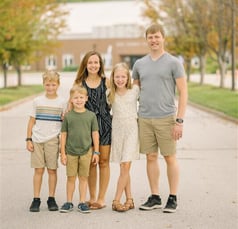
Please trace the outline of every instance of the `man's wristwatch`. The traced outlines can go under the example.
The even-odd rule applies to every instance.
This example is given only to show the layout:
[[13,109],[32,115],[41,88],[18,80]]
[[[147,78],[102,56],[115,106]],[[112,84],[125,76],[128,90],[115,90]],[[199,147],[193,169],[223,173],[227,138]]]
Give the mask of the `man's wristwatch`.
[[183,122],[183,119],[179,118],[176,118],[176,122],[180,124],[183,124],[184,120]]
[[32,141],[32,138],[26,138],[25,141]]

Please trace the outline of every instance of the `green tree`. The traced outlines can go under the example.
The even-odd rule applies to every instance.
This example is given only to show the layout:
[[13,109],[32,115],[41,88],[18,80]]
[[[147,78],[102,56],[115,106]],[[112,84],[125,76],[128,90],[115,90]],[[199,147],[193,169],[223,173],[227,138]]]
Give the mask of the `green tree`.
[[208,17],[209,13],[209,9],[207,6],[207,1],[205,0],[190,0],[188,3],[191,10],[191,14],[190,16],[193,24],[192,28],[190,32],[190,36],[194,39],[196,44],[195,48],[195,52],[199,59],[200,79],[200,84],[202,85],[204,81],[205,72],[206,64],[206,58],[208,51],[207,37],[210,29],[211,23]]
[[189,79],[191,68],[191,60],[195,53],[195,40],[189,36],[192,26],[191,14],[190,10],[188,6],[184,4],[182,0],[174,0],[158,1],[144,0],[145,8],[142,15],[148,18],[153,22],[157,22],[161,24],[165,27],[167,34],[167,41],[166,45],[167,49],[171,51],[175,55],[182,55],[185,62],[185,66],[188,78]]
[[21,65],[35,60],[37,51],[41,57],[41,54],[50,52],[57,47],[57,37],[66,26],[65,21],[65,17],[67,13],[59,3],[55,0],[4,0],[0,2],[0,59],[4,74],[4,78],[5,82],[3,86],[7,87],[6,83],[7,75],[7,67],[9,64],[15,67],[18,74],[18,85],[21,85]]
[[[227,55],[229,52],[231,45],[231,41],[233,41],[232,57],[233,71],[234,73],[235,47],[235,30],[237,23],[236,16],[237,0],[213,0],[209,1],[201,0],[162,0],[158,1],[148,0],[144,0],[145,7],[143,16],[150,18],[152,22],[156,21],[164,24],[169,32],[169,35],[173,38],[170,40],[176,44],[169,43],[175,52],[180,53],[184,56],[186,64],[186,68],[189,80],[190,65],[190,61],[193,56],[198,56],[200,61],[200,71],[201,75],[200,84],[203,84],[205,70],[206,56],[209,55],[213,57],[215,52],[216,60],[219,66],[220,75],[221,75],[220,87],[224,87],[224,79],[227,66]],[[234,79],[233,82],[233,88],[234,86]]]
[[229,51],[229,47],[231,47],[232,33],[232,8],[230,3],[226,0],[218,0],[214,1],[211,1],[209,5],[210,5],[210,12],[209,19],[212,23],[209,34],[208,41],[209,48],[216,56],[216,60],[218,61],[220,77],[220,87],[223,88],[224,86],[224,78],[226,73],[228,60],[227,54]]

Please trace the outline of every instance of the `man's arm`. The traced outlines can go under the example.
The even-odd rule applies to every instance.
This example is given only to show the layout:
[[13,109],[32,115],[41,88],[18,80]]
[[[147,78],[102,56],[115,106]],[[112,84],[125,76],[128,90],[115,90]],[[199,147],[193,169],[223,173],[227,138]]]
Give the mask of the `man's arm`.
[[[186,77],[176,78],[176,82],[178,93],[179,98],[178,99],[178,105],[177,118],[182,119],[184,118],[186,109],[187,99],[188,99],[187,86]],[[172,132],[172,136],[174,140],[179,140],[181,137],[182,139],[183,131],[183,123],[180,123],[176,122],[176,124],[175,124]]]
[[187,84],[186,77],[180,77],[182,78],[177,78],[176,81],[177,89],[179,98],[178,99],[178,105],[177,118],[181,118],[183,119],[185,115],[186,108],[188,97]]

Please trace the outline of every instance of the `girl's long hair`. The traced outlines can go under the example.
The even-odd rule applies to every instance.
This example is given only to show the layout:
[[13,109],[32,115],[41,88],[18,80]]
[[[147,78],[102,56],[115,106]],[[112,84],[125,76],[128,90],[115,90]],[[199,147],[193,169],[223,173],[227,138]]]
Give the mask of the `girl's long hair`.
[[112,70],[110,77],[110,91],[108,95],[108,100],[111,105],[113,103],[115,98],[116,88],[117,88],[114,82],[114,75],[116,70],[121,69],[125,70],[127,73],[127,78],[128,76],[126,86],[127,89],[131,89],[132,88],[132,84],[131,80],[130,71],[128,65],[125,63],[124,62],[116,64]]
[[93,55],[97,55],[99,58],[100,68],[98,73],[99,77],[105,77],[104,69],[104,65],[103,60],[100,54],[96,51],[90,51],[86,53],[82,60],[74,82],[74,84],[81,84],[88,76],[88,72],[87,67],[88,59]]

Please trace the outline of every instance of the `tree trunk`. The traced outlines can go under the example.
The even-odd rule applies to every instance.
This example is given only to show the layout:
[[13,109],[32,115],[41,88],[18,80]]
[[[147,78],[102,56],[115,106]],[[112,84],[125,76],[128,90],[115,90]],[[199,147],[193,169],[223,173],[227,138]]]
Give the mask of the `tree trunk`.
[[185,58],[186,67],[187,81],[190,82],[190,78],[191,68],[191,59],[189,59]]
[[22,80],[21,73],[21,69],[20,65],[18,65],[14,68],[16,68],[18,80],[18,84],[16,85],[21,86],[22,84]]
[[205,72],[206,59],[205,56],[199,56],[200,66],[199,64],[200,72],[200,77],[201,75],[200,80],[200,85],[203,85],[204,82]]
[[232,0],[232,9],[231,7],[232,13],[232,37],[231,41],[232,45],[231,46],[232,62],[232,81],[231,90],[234,91],[235,91],[235,84],[236,66],[235,61],[236,63],[236,4],[235,0]]
[[4,88],[7,88],[7,64],[3,63],[2,65],[4,78]]
[[220,56],[218,59],[220,74],[220,88],[224,88],[225,73],[226,71],[226,64],[223,60],[222,62],[222,58]]

